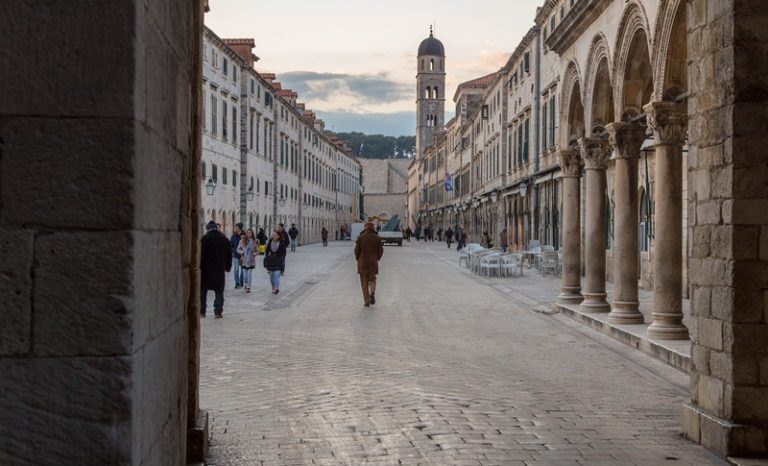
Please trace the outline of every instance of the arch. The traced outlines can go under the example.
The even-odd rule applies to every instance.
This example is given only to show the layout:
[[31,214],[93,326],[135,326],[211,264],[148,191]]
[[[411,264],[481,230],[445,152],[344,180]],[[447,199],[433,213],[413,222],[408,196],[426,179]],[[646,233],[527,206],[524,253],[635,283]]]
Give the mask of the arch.
[[585,120],[587,124],[587,131],[592,135],[602,133],[606,124],[615,121],[613,90],[613,81],[610,51],[607,40],[603,34],[599,33],[593,38],[587,63],[584,86],[585,90],[584,94],[586,106],[585,111]]
[[686,3],[682,0],[663,0],[658,12],[654,37],[654,100],[664,100],[671,99],[687,92],[687,24]]
[[434,98],[437,99],[439,98],[438,87],[439,86],[435,86],[433,90],[434,92]]
[[642,106],[653,98],[653,74],[649,50],[653,50],[649,30],[647,17],[643,7],[638,0],[629,0],[622,15],[619,25],[619,33],[615,49],[614,70],[614,83],[621,83],[614,88],[614,95],[615,115],[620,116],[623,121],[642,112]]
[[425,89],[423,94],[425,99],[430,99],[431,97],[431,87],[429,86],[428,85]]
[[584,120],[584,109],[582,104],[581,85],[580,75],[577,64],[573,61],[568,64],[564,77],[563,93],[561,100],[561,139],[566,147],[571,144],[574,138],[583,137],[585,129]]
[[434,59],[430,59],[430,63],[429,68],[430,71],[434,71],[435,67],[435,64]]

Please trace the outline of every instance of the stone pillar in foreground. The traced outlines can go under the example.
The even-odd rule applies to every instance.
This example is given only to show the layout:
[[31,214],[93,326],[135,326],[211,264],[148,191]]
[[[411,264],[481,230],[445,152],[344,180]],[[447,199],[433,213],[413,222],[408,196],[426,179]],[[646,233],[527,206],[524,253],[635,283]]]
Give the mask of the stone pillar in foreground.
[[571,149],[558,150],[558,155],[562,172],[563,184],[563,212],[562,216],[563,234],[563,267],[561,292],[558,298],[558,304],[578,304],[583,300],[580,290],[580,256],[581,252],[580,231],[580,181],[582,162],[578,151]]
[[682,256],[682,147],[685,140],[685,129],[686,111],[685,106],[669,102],[654,102],[645,106],[644,110],[648,117],[649,126],[653,129],[655,138],[655,182],[654,197],[655,201],[654,256],[653,266],[654,276],[654,287],[652,322],[648,330],[648,336],[652,338],[671,340],[688,339],[689,332],[682,322],[683,315],[682,308],[683,267]]
[[617,122],[607,125],[610,143],[614,149],[613,160],[615,160],[614,173],[614,192],[615,206],[613,256],[614,278],[613,299],[609,316],[609,322],[617,324],[641,324],[645,321],[639,310],[638,291],[638,208],[637,185],[638,178],[637,165],[641,146],[645,136],[643,128],[635,124],[623,122]]
[[[688,16],[697,20],[688,25],[688,57],[696,57],[689,64],[689,92],[688,105],[689,122],[687,166],[689,226],[691,245],[688,249],[688,267],[691,295],[691,400],[684,408],[684,429],[689,437],[724,457],[768,457],[768,182],[768,167],[765,149],[768,145],[768,79],[767,44],[764,33],[768,30],[768,2],[756,0],[719,0],[715,9],[712,3],[690,2]],[[722,66],[700,68],[699,63],[716,63]],[[717,47],[701,46],[717,42]]]
[[584,286],[582,293],[584,300],[580,306],[581,310],[587,312],[610,312],[610,306],[606,300],[606,250],[605,207],[606,175],[607,165],[612,149],[608,141],[598,138],[580,138],[579,143],[580,151],[585,167],[586,196],[585,231],[585,271]]

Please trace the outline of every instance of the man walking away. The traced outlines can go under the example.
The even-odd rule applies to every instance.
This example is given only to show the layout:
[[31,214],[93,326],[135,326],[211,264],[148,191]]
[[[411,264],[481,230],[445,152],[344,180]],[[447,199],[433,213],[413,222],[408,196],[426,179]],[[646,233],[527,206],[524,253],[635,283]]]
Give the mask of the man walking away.
[[329,233],[327,229],[323,226],[321,232],[321,237],[323,246],[326,247],[328,244],[328,235]]
[[453,238],[454,233],[450,226],[449,226],[447,230],[445,232],[445,238],[447,243],[447,247],[450,249]]
[[437,241],[440,242],[442,241],[443,231],[442,227],[439,227],[437,231]]
[[299,235],[299,231],[296,227],[295,222],[291,227],[288,232],[290,239],[291,243],[290,245],[291,251],[295,253],[296,252],[297,238]]
[[375,304],[376,276],[378,273],[378,263],[383,254],[383,247],[380,236],[374,231],[374,227],[372,223],[368,222],[364,226],[363,230],[356,240],[355,251],[355,257],[357,261],[365,307]]
[[201,274],[201,317],[205,317],[207,304],[207,291],[212,289],[215,293],[214,306],[215,318],[223,318],[224,291],[225,285],[225,273],[231,270],[233,257],[230,242],[223,233],[217,230],[217,224],[211,220],[206,226],[207,232],[201,240],[200,266]]
[[459,250],[463,249],[466,245],[466,234],[463,229],[462,227],[458,227],[457,230],[456,234],[457,246],[457,250]]
[[411,226],[408,226],[405,232],[407,241],[409,242],[411,241],[411,237],[413,233],[410,227]]
[[233,265],[233,272],[235,284],[235,290],[243,287],[243,275],[240,263],[241,254],[238,251],[238,247],[241,240],[243,224],[238,222],[235,226],[234,231],[230,239],[230,245],[232,253]]

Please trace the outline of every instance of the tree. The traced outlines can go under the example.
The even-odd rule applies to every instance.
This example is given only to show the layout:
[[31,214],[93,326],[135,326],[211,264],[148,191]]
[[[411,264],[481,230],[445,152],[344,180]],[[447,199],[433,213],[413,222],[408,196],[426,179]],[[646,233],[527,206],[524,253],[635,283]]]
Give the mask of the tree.
[[376,158],[380,159],[393,158],[407,158],[413,156],[415,144],[415,136],[387,136],[379,134],[369,135],[358,132],[344,132],[336,134],[337,138],[344,141],[352,148],[354,153],[360,157],[365,158]]

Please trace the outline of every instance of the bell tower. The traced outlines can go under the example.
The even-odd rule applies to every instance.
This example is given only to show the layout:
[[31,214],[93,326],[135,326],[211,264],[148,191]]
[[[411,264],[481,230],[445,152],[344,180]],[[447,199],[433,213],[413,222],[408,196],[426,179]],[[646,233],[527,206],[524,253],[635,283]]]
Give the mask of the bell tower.
[[417,61],[417,91],[416,157],[420,160],[423,156],[424,148],[430,144],[435,131],[443,129],[445,124],[444,118],[445,96],[445,54],[443,44],[434,37],[431,26],[429,37],[423,40],[418,48]]

